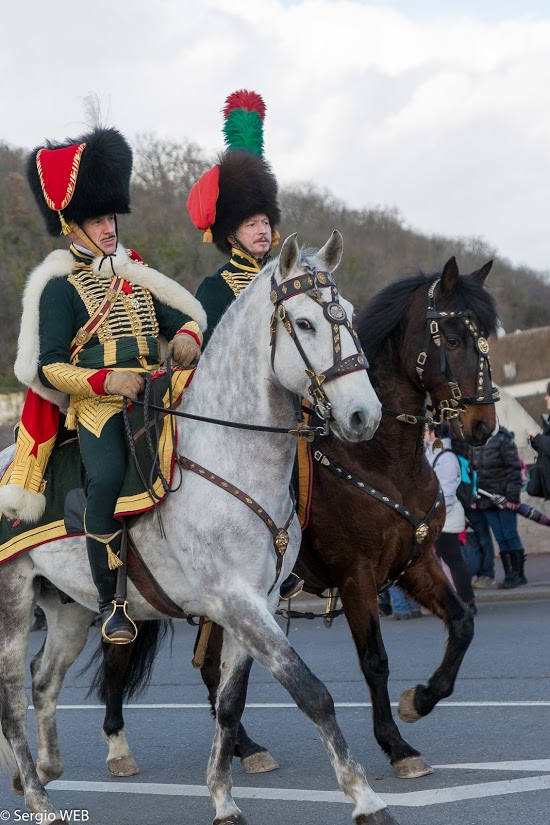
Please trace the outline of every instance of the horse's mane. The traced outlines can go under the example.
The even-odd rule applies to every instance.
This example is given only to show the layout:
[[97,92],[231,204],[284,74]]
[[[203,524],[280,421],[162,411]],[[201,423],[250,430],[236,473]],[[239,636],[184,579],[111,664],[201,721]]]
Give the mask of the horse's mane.
[[[411,275],[400,279],[388,285],[375,295],[359,313],[355,326],[364,351],[369,359],[373,359],[381,345],[399,325],[412,300],[414,292],[420,287],[430,285],[441,273],[426,274],[419,270]],[[469,275],[462,275],[444,301],[445,305],[452,304],[457,311],[469,310],[475,315],[482,332],[486,337],[496,334],[498,319],[494,298],[484,287],[479,278]],[[442,299],[436,294],[435,308],[444,308]]]

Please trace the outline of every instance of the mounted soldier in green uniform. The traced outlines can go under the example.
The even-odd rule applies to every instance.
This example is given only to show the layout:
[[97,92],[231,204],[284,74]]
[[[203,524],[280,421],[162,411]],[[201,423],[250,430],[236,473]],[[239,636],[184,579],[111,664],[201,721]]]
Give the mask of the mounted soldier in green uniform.
[[[280,240],[277,228],[281,218],[277,180],[263,156],[263,122],[265,114],[265,105],[261,96],[252,91],[243,90],[232,93],[226,100],[223,112],[225,120],[223,130],[227,148],[214,167],[202,175],[191,189],[187,206],[193,224],[204,232],[203,241],[214,243],[220,252],[231,257],[214,274],[205,278],[198,287],[196,296],[206,311],[208,324],[204,339],[206,345],[223,314],[260,271],[270,259],[271,248]],[[281,587],[281,596],[288,599],[299,592],[303,583],[292,575]]]
[[128,454],[122,414],[123,398],[135,400],[145,384],[142,374],[157,371],[161,361],[160,340],[165,337],[174,363],[186,368],[199,358],[206,316],[197,300],[181,285],[141,263],[136,253],[129,254],[118,242],[117,214],[128,213],[132,152],[124,137],[115,129],[98,128],[78,139],[36,148],[28,158],[27,175],[31,189],[51,236],[67,235],[71,242],[70,250],[54,250],[29,276],[23,298],[23,311],[15,370],[16,377],[29,388],[18,433],[15,457],[8,483],[0,489],[0,509],[7,518],[35,524],[41,518],[45,507],[43,475],[58,433],[61,410],[66,412],[66,428],[76,430],[87,478],[85,524],[88,556],[103,621],[102,633],[105,640],[121,644],[134,640],[137,631],[124,603],[115,602],[117,568],[120,564],[121,521],[113,516],[126,473]]

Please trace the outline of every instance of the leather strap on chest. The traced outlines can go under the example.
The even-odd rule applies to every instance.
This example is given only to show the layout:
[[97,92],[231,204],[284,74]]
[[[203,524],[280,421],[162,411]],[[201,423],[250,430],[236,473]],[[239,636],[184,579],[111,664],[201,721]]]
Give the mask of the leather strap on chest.
[[89,319],[80,329],[77,333],[71,344],[70,353],[71,361],[97,331],[101,325],[105,323],[110,313],[112,308],[122,289],[124,279],[116,275],[114,275],[105,293],[104,298],[97,309]]

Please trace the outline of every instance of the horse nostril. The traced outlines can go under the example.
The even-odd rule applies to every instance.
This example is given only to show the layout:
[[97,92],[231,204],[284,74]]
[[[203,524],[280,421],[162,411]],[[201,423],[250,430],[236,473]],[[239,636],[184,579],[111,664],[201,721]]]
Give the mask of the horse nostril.
[[491,434],[491,428],[486,422],[481,420],[476,420],[472,428],[475,441],[476,444],[481,446],[485,444]]
[[350,423],[351,425],[352,431],[358,434],[363,433],[366,428],[367,424],[367,419],[365,415],[362,411],[358,411],[352,414]]

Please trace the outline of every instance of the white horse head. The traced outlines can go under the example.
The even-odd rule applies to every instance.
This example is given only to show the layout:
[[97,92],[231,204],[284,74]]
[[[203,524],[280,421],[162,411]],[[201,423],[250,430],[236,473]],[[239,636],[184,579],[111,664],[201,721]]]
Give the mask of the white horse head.
[[[340,298],[332,281],[332,274],[341,260],[343,247],[342,235],[335,230],[325,245],[316,253],[300,252],[294,233],[285,240],[279,258],[268,267],[266,272],[279,287],[278,294],[282,299],[276,307],[272,345],[275,349],[273,364],[275,376],[291,392],[314,401],[319,400],[311,396],[312,390],[325,396],[325,403],[330,404],[330,425],[335,434],[349,441],[358,441],[372,438],[380,422],[381,406],[366,372],[366,360],[351,326],[354,307],[347,301]],[[326,373],[334,367],[336,372]]]

